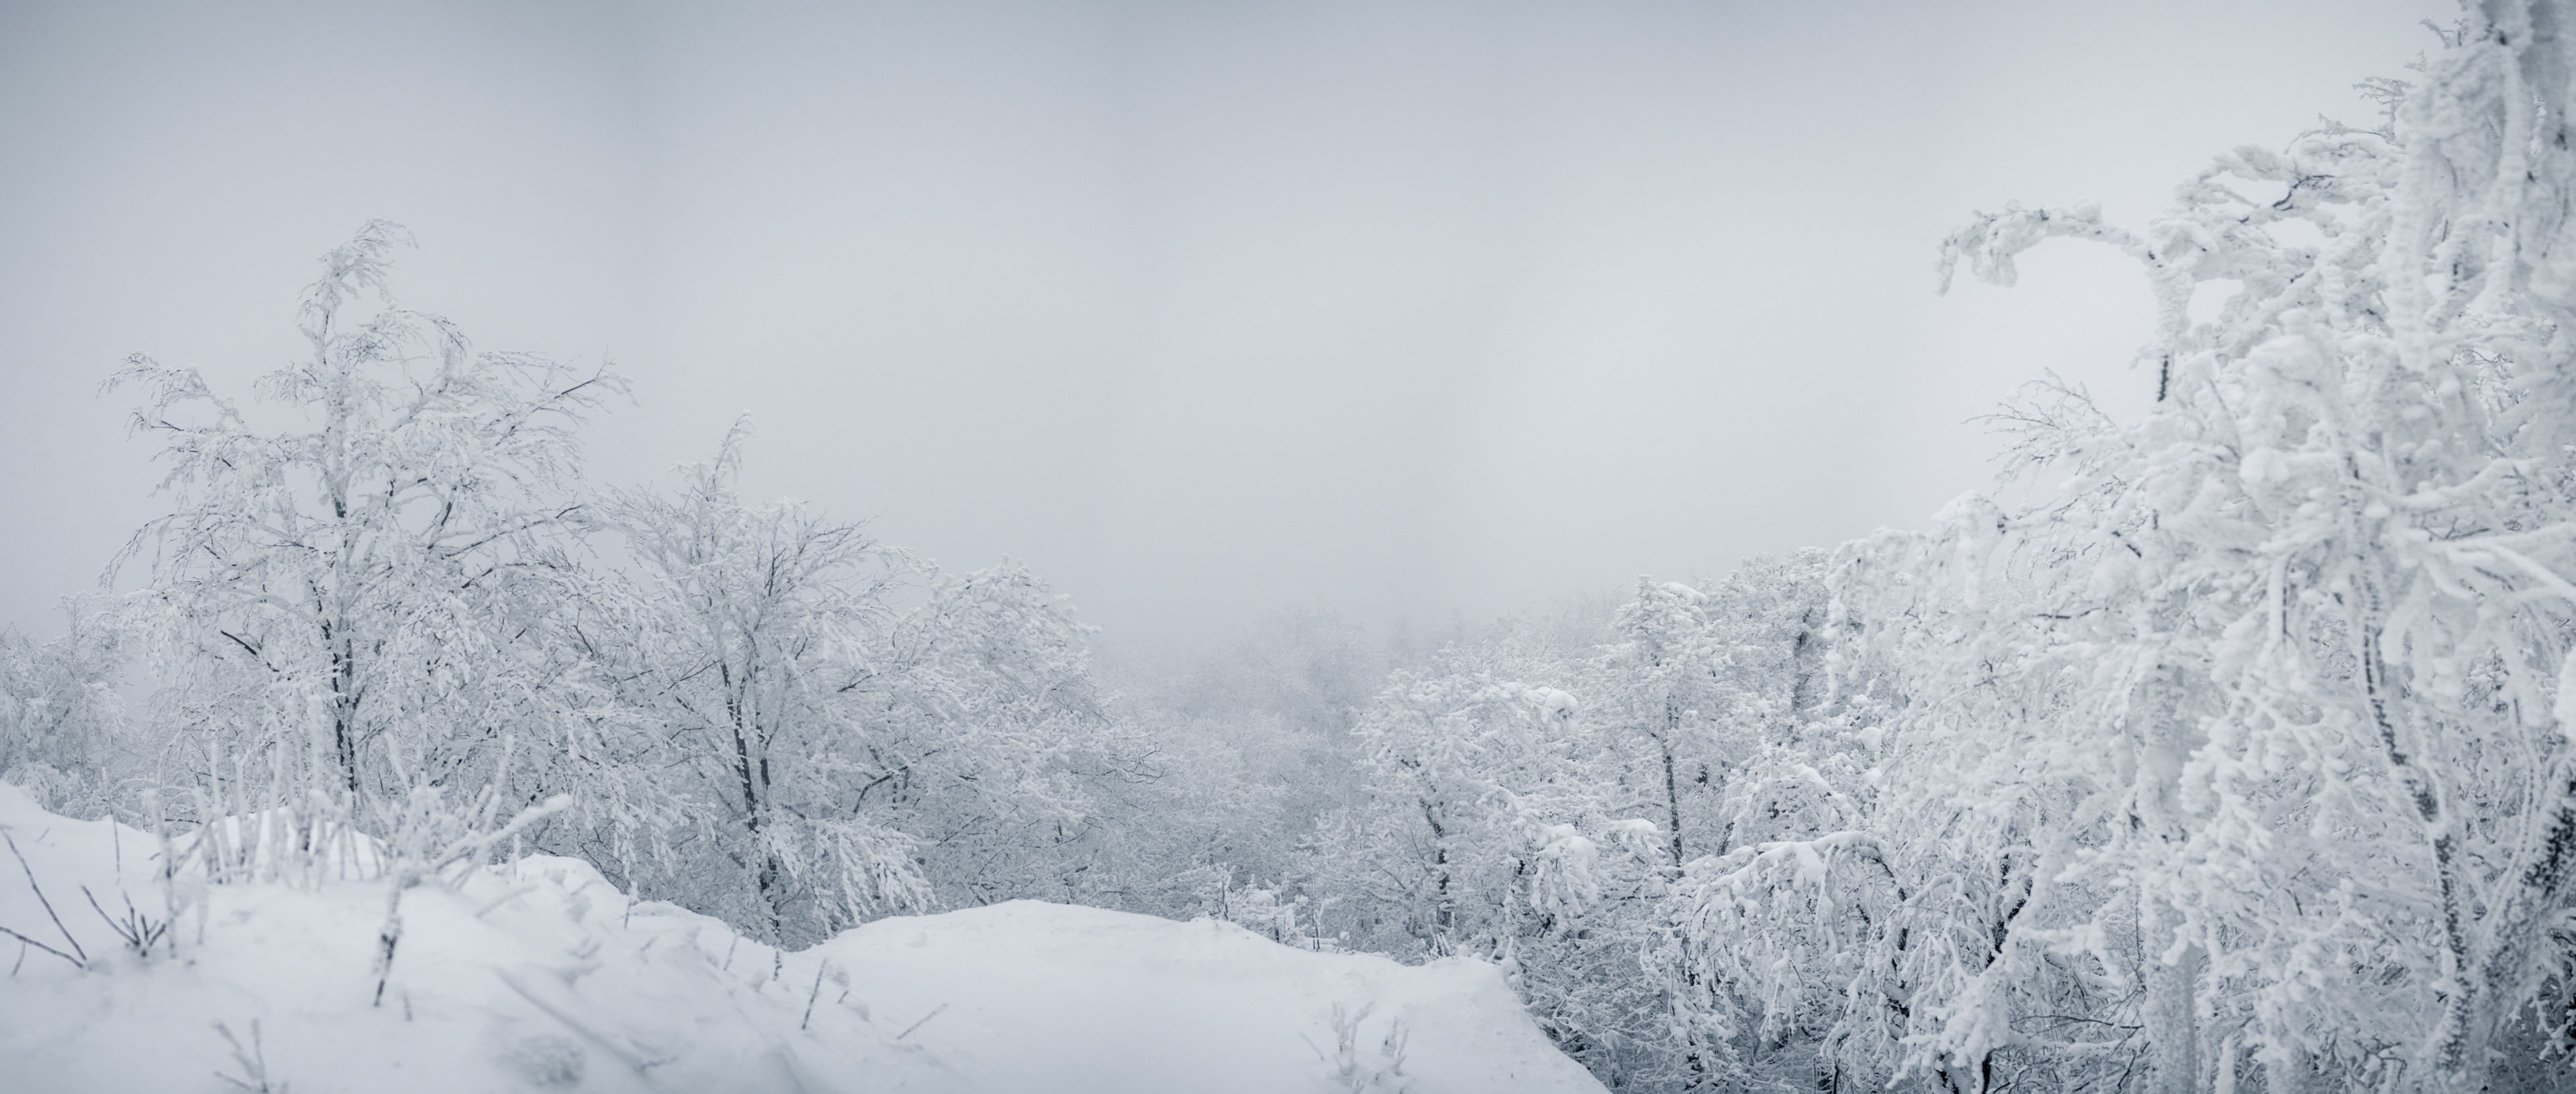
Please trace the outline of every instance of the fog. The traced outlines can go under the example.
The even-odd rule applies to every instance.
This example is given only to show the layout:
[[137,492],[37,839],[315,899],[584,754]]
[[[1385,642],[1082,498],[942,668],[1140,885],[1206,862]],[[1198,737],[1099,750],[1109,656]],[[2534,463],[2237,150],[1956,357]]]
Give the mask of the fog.
[[41,636],[154,504],[154,467],[97,381],[131,351],[197,365],[232,392],[297,350],[292,303],[318,255],[376,216],[416,234],[395,288],[492,347],[615,362],[636,394],[592,429],[592,476],[629,484],[709,453],[738,413],[756,421],[745,492],[808,498],[955,567],[1024,558],[1120,644],[1204,641],[1286,603],[1323,604],[1373,625],[1439,621],[1923,522],[1951,496],[1985,484],[1992,442],[1970,418],[2049,368],[2136,414],[2153,379],[2124,367],[2150,316],[2143,280],[2107,250],[2056,243],[2024,264],[2021,288],[1933,291],[1938,241],[1978,209],[2098,199],[2115,220],[2138,225],[2212,155],[2242,142],[2278,146],[2328,112],[2370,120],[2350,86],[2429,49],[2439,3],[1507,4],[709,4],[131,5],[17,2],[0,8],[0,599],[0,623]]

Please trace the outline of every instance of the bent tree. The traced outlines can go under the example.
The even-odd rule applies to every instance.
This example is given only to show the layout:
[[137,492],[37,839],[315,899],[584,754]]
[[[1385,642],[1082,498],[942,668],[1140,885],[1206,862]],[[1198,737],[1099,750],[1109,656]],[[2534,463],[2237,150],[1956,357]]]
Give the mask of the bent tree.
[[[2177,207],[2134,234],[2082,206],[1987,215],[1949,242],[1945,261],[2008,284],[2014,255],[2053,237],[2104,241],[2142,262],[2164,320],[2144,356],[2158,400],[2140,422],[2113,423],[2061,386],[2004,415],[2048,489],[2026,506],[1968,498],[1933,533],[1855,545],[1835,579],[1844,687],[1884,690],[1890,707],[1868,730],[1875,806],[1846,828],[1695,865],[1681,920],[1697,953],[1724,956],[1758,945],[1862,964],[1762,1020],[1816,1025],[1833,1066],[1960,1089],[2138,1080],[2155,1090],[2358,1088],[2442,1091],[2528,1087],[2569,1027],[2571,871],[2576,864],[2576,422],[2575,48],[2564,3],[2497,0],[2477,7],[2415,86],[2378,84],[2395,109],[2382,130],[2329,126],[2281,149],[2239,148],[2180,189]],[[2191,305],[2204,288],[2220,305],[2203,320]],[[1762,981],[1711,960],[1700,971]]]

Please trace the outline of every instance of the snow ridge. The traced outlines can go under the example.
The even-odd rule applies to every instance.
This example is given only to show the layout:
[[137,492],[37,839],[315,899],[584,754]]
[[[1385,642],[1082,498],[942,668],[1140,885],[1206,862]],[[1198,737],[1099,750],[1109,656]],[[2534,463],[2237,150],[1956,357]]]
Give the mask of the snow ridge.
[[0,938],[14,971],[0,983],[0,1067],[14,1089],[37,1091],[764,1091],[1337,1092],[1600,1091],[1595,1080],[1545,1042],[1495,967],[1459,958],[1411,968],[1380,957],[1301,952],[1222,921],[1187,922],[1031,901],[872,922],[804,951],[784,952],[742,937],[721,921],[661,902],[631,902],[584,862],[548,856],[450,871],[403,894],[405,933],[382,1004],[373,1006],[370,964],[387,892],[384,881],[215,885],[173,925],[171,943],[138,955],[117,922],[164,922],[154,837],[109,821],[77,821],[44,812],[19,788],[0,783],[0,825],[27,863],[0,884],[0,925],[27,939]]

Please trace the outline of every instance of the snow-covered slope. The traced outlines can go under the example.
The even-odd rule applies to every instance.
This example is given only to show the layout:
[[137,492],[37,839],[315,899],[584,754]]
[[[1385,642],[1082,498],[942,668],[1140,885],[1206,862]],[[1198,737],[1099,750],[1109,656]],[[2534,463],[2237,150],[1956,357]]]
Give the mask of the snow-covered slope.
[[[1599,1091],[1591,1078],[1545,1043],[1494,968],[1460,960],[1411,968],[1373,957],[1313,954],[1278,945],[1227,923],[1190,923],[1033,902],[877,922],[804,952],[777,954],[711,919],[660,903],[630,905],[583,862],[543,857],[409,890],[401,902],[404,932],[380,1006],[371,962],[388,890],[379,882],[214,887],[178,924],[178,957],[136,957],[108,921],[164,917],[152,838],[131,828],[55,817],[0,783],[0,823],[34,872],[34,887],[15,859],[0,860],[0,925],[35,943],[1,936],[0,1089],[35,1092],[270,1091],[957,1091],[1282,1094],[1336,1091]],[[85,971],[33,944],[87,957]]]

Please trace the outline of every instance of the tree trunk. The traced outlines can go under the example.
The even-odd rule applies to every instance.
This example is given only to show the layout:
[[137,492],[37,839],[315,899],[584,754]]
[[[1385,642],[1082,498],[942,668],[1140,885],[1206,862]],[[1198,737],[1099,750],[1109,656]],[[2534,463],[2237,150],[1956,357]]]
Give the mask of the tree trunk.
[[2455,830],[2432,776],[2410,753],[2399,726],[2408,711],[2391,707],[2406,691],[2391,678],[2381,644],[2385,602],[2374,574],[2358,573],[2353,584],[2358,602],[2351,616],[2366,708],[2393,776],[2409,793],[2434,861],[2442,921],[2439,989],[2442,1013],[2419,1055],[2419,1062],[2431,1072],[2424,1089],[2473,1091],[2484,1084],[2491,1008],[2482,997],[2485,968],[2471,937],[2470,881],[2458,853]]
[[733,727],[734,765],[743,804],[743,822],[759,862],[755,870],[755,883],[762,910],[766,917],[770,942],[780,943],[783,923],[782,902],[783,863],[769,848],[764,837],[764,796],[761,792],[762,781],[756,774],[750,737],[739,723]]
[[334,627],[326,623],[323,628],[324,641],[330,650],[334,757],[338,768],[336,773],[348,796],[349,808],[354,811],[359,807],[360,787],[357,752],[357,671],[355,649],[346,625]]
[[1677,875],[1686,861],[1675,769],[1675,746],[1674,737],[1678,730],[1679,712],[1676,703],[1668,697],[1665,704],[1665,725],[1663,734],[1657,739],[1660,749],[1667,800],[1671,847],[1674,868]]
[[1425,798],[1420,805],[1434,836],[1434,892],[1432,948],[1436,956],[1449,956],[1454,950],[1452,937],[1455,912],[1451,889],[1451,881],[1445,826],[1441,823],[1436,802]]
[[2197,944],[2185,945],[2175,961],[2163,960],[2176,939],[2180,916],[2162,897],[2141,894],[2140,939],[2145,968],[2146,1001],[2144,1019],[2153,1065],[2152,1089],[2160,1094],[2190,1094],[2199,1088],[2200,1067],[2195,993],[2206,956]]
[[2150,857],[2137,872],[2139,910],[2138,935],[2146,994],[2143,1017],[2153,1068],[2150,1089],[2161,1094],[2191,1094],[2200,1087],[2201,1059],[2196,995],[2206,955],[2201,947],[2184,939],[2182,912],[2157,890],[2169,857],[2189,833],[2178,801],[2182,769],[2190,751],[2179,670],[2170,664],[2157,667],[2151,687],[2161,692],[2149,705],[2151,722],[2142,729],[2136,777],[2134,821],[2141,827],[2139,852]]

